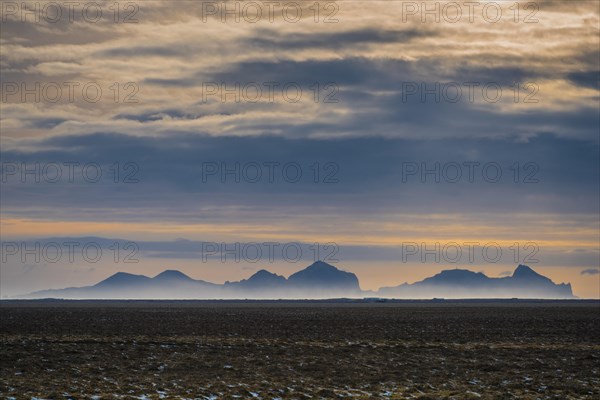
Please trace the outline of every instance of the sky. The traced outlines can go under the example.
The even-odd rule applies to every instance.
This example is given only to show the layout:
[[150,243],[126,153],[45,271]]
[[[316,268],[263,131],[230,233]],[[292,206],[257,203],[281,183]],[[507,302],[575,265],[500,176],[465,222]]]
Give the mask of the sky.
[[154,276],[165,269],[177,269],[195,278],[218,282],[243,279],[262,268],[287,276],[319,259],[356,274],[364,290],[417,281],[445,269],[464,268],[496,277],[509,275],[520,262],[558,282],[571,282],[576,296],[600,298],[600,160],[599,149],[600,3],[593,1],[478,2],[342,1],[219,2],[178,0],[105,2],[1,2],[0,222],[2,245],[0,297],[46,289],[93,284],[118,271]]

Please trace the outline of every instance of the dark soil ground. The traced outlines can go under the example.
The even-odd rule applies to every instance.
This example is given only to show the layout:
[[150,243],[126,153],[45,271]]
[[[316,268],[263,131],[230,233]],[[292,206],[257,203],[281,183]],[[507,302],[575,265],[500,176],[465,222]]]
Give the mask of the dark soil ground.
[[392,399],[600,399],[600,303],[360,303],[120,302],[4,302],[0,302],[0,398],[80,399],[84,398],[289,399],[351,398]]

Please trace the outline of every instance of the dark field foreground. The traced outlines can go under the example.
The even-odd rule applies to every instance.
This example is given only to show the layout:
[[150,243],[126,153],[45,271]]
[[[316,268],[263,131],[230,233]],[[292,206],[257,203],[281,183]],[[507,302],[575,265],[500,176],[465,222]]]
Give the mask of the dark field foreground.
[[0,397],[62,399],[101,398],[300,399],[339,398],[406,399],[475,398],[492,399],[600,399],[600,309],[598,303],[361,303],[243,303],[193,302],[77,302],[1,302]]

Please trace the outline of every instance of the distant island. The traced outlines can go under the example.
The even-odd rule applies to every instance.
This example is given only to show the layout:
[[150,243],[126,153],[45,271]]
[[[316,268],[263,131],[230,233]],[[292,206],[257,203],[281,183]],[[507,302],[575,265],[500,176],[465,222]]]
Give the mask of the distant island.
[[119,272],[92,286],[45,290],[15,297],[20,298],[106,299],[280,299],[351,298],[374,297],[408,299],[455,298],[518,298],[561,299],[575,298],[569,283],[557,284],[525,265],[519,265],[511,276],[499,278],[491,278],[482,273],[463,269],[444,270],[436,275],[412,284],[405,283],[397,286],[380,288],[376,291],[363,291],[355,274],[341,270],[322,261],[317,261],[308,267],[293,274],[286,278],[263,269],[244,280],[219,284],[194,279],[177,270],[167,270],[154,277]]

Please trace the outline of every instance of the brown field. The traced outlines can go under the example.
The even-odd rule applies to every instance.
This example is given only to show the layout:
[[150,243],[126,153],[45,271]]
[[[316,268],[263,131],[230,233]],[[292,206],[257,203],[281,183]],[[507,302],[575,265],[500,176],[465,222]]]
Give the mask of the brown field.
[[600,399],[600,303],[563,302],[541,303],[431,303],[322,303],[308,302],[266,303],[246,302],[4,302],[0,302],[0,398],[80,399],[84,398],[289,399],[351,398],[356,399],[441,399]]

